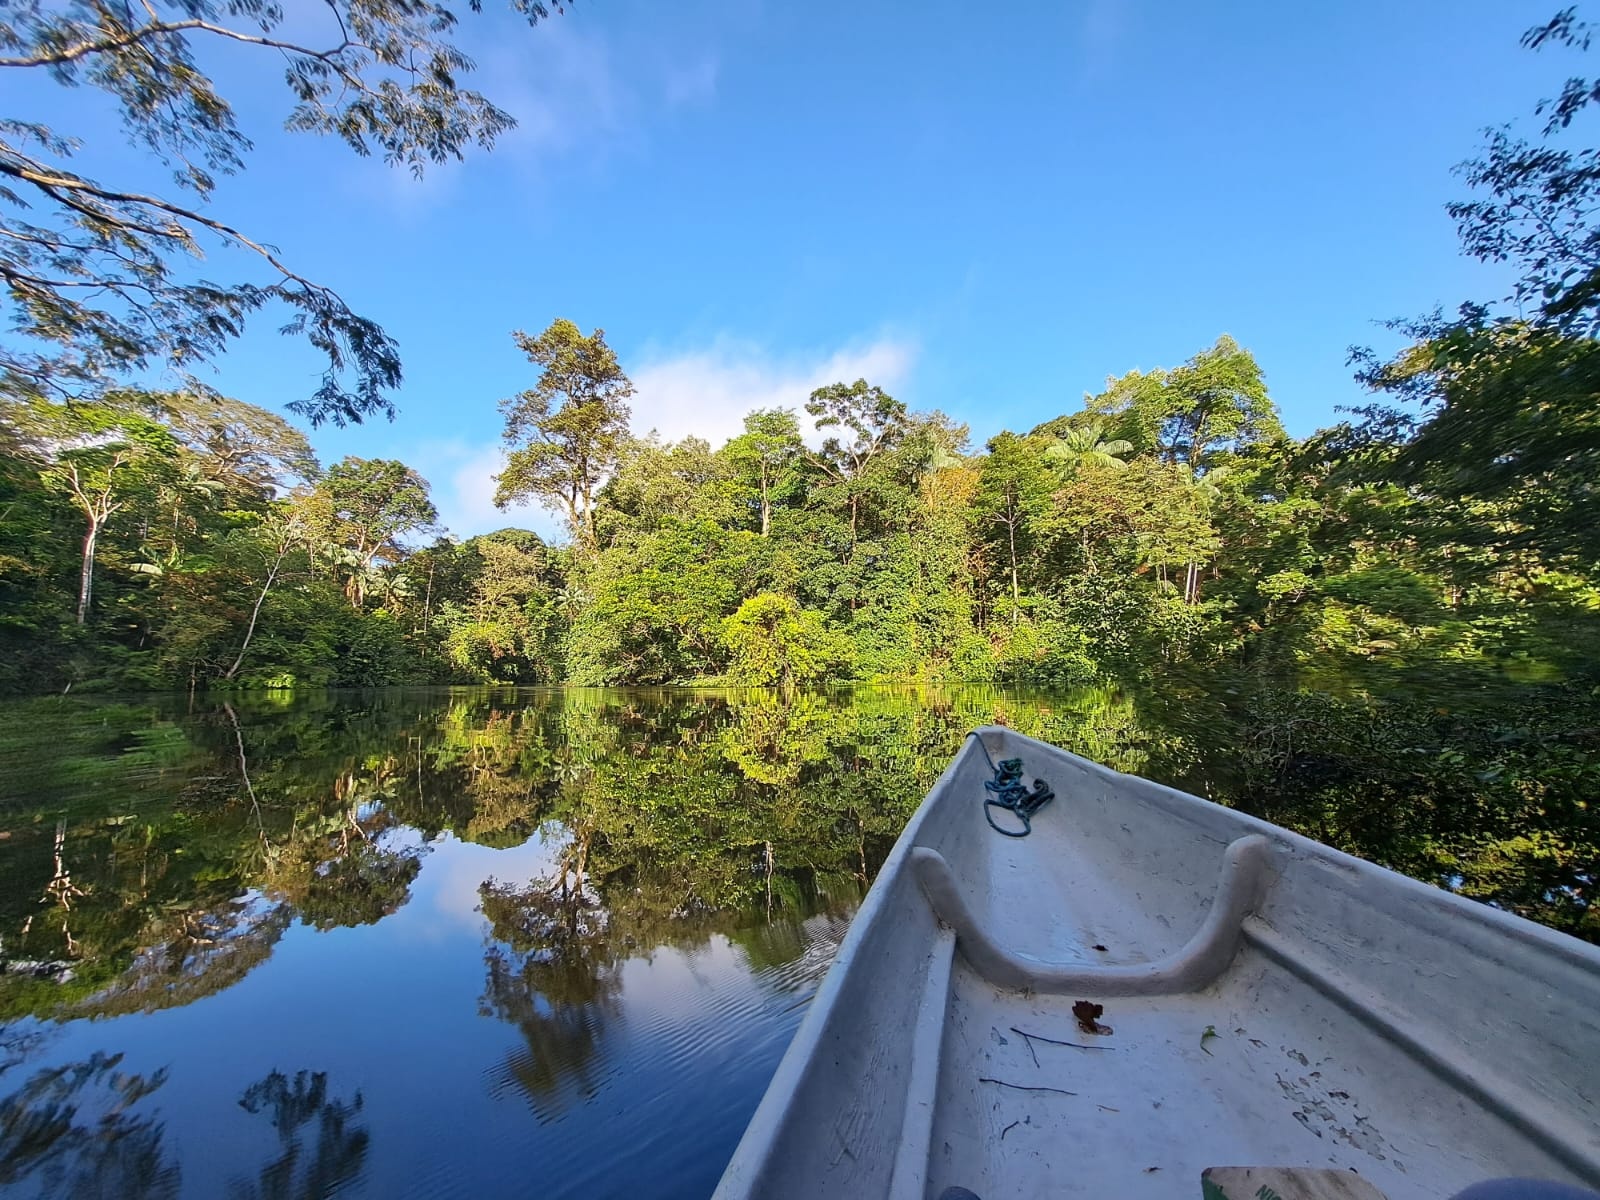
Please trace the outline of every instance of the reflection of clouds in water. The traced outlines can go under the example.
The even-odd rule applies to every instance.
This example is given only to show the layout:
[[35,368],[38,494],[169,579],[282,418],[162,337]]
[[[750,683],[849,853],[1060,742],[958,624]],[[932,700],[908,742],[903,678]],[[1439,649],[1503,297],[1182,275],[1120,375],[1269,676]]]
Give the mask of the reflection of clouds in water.
[[742,956],[724,935],[714,934],[704,943],[687,950],[674,947],[659,947],[649,952],[649,956],[629,959],[620,966],[626,1010],[632,1019],[644,1018],[653,1023],[703,1018],[707,993],[731,989],[747,991],[754,989]]
[[737,1042],[746,1026],[766,1020],[774,1007],[789,1008],[808,999],[824,975],[849,924],[849,916],[818,915],[800,923],[784,922],[786,932],[799,935],[799,951],[794,958],[763,967],[753,962],[746,949],[719,933],[694,948],[659,947],[648,956],[626,960],[620,967],[620,999],[625,1021],[654,1038],[661,1038],[666,1049],[673,1054],[696,1054],[724,1042]]
[[463,926],[478,935],[486,928],[480,909],[479,887],[491,877],[504,882],[521,883],[553,873],[563,843],[543,832],[523,844],[509,849],[495,849],[463,842],[447,833],[430,844],[432,852],[413,888],[413,897],[407,911],[410,934],[440,939],[457,935]]

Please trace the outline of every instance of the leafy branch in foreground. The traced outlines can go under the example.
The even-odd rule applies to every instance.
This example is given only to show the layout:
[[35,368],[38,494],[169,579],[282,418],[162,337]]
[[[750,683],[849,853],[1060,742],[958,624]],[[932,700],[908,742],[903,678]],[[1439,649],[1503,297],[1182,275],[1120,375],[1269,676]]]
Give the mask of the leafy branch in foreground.
[[[1524,321],[1571,336],[1592,336],[1600,327],[1600,180],[1600,149],[1564,144],[1562,137],[1582,110],[1600,100],[1600,78],[1571,77],[1556,98],[1539,102],[1535,112],[1545,120],[1539,142],[1515,136],[1509,125],[1489,130],[1481,156],[1462,164],[1457,170],[1480,197],[1447,205],[1447,211],[1456,220],[1465,253],[1486,262],[1510,263],[1519,274],[1510,300]],[[1555,44],[1583,52],[1589,49],[1593,30],[1568,7],[1545,24],[1528,29],[1521,40],[1524,47],[1536,50]],[[1468,311],[1463,319],[1481,321],[1487,313]]]
[[[388,163],[421,173],[427,164],[459,159],[470,144],[488,149],[515,121],[485,97],[458,84],[474,63],[450,40],[459,20],[451,8],[428,0],[327,0],[317,7],[323,28],[269,0],[145,0],[138,6],[110,0],[21,0],[0,11],[0,71],[97,89],[111,97],[129,140],[169,170],[182,201],[104,181],[71,166],[84,143],[44,123],[0,116],[0,270],[11,326],[22,341],[0,346],[0,382],[13,390],[58,397],[95,391],[128,372],[166,365],[186,374],[242,333],[248,316],[274,303],[292,310],[282,332],[306,337],[328,362],[315,392],[288,407],[313,422],[343,424],[395,409],[386,394],[401,382],[399,348],[377,323],[352,311],[338,293],[291,268],[277,249],[204,211],[220,177],[240,170],[251,147],[228,102],[201,64],[224,47],[242,47],[279,56],[293,104],[284,126],[291,131],[336,135],[362,156],[378,151]],[[243,251],[257,263],[258,279],[226,284],[191,277],[190,263],[216,248]],[[509,0],[512,9],[534,24],[562,8],[561,0]]]
[[[1514,135],[1510,126],[1489,131],[1482,153],[1458,169],[1477,196],[1447,206],[1458,227],[1464,252],[1482,261],[1506,264],[1515,275],[1513,290],[1499,304],[1464,303],[1456,314],[1388,323],[1412,343],[1385,362],[1366,349],[1352,351],[1361,382],[1410,406],[1424,419],[1417,421],[1380,473],[1390,483],[1467,508],[1476,515],[1474,541],[1510,552],[1541,552],[1549,561],[1590,571],[1600,559],[1600,538],[1591,515],[1600,492],[1600,423],[1594,403],[1600,377],[1600,149],[1575,143],[1574,120],[1600,98],[1600,80],[1576,76],[1567,80],[1558,96],[1535,107],[1544,123],[1535,142]],[[1523,34],[1527,49],[1563,45],[1581,52],[1589,49],[1593,30],[1568,9]],[[1411,418],[1380,405],[1360,414],[1381,435]]]

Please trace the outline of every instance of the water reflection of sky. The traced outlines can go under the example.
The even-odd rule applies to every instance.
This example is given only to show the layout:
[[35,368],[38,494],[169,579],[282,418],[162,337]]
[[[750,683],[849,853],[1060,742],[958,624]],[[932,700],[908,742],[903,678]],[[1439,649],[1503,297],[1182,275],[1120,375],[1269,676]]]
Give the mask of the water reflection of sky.
[[[816,917],[805,926],[801,959],[757,972],[739,947],[720,934],[691,949],[660,947],[618,965],[616,996],[573,1015],[572,1027],[555,1032],[586,1043],[569,1049],[582,1066],[542,1095],[520,1085],[518,1065],[550,1047],[531,1047],[514,1024],[484,1013],[486,920],[479,911],[479,885],[489,877],[516,884],[549,873],[557,847],[537,837],[513,849],[494,850],[442,835],[430,843],[406,905],[374,925],[319,931],[297,922],[284,933],[268,960],[227,989],[181,1008],[55,1026],[13,1025],[12,1037],[35,1027],[48,1038],[28,1060],[0,1074],[0,1091],[9,1092],[52,1068],[120,1053],[115,1070],[79,1091],[80,1116],[116,1104],[105,1078],[166,1078],[126,1112],[159,1123],[164,1157],[181,1165],[181,1195],[218,1197],[240,1183],[253,1187],[266,1164],[283,1161],[284,1145],[267,1111],[249,1112],[240,1102],[247,1088],[279,1071],[291,1084],[298,1071],[325,1073],[326,1099],[352,1109],[343,1131],[366,1130],[359,1172],[341,1194],[384,1196],[586,1195],[695,1196],[709,1192],[802,1012],[797,1000],[809,995],[843,929],[843,921]],[[307,1171],[327,1133],[315,1118],[302,1127],[297,1171]],[[35,1176],[18,1194],[42,1184]]]

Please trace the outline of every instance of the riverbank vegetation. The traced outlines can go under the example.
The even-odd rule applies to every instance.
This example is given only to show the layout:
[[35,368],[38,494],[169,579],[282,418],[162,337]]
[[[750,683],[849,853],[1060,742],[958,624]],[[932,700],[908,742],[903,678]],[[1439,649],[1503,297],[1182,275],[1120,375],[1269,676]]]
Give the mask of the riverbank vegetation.
[[[565,363],[542,372],[565,382],[555,401],[507,405],[516,448],[500,483],[503,497],[552,500],[569,516],[574,537],[560,545],[515,528],[462,540],[437,535],[427,482],[402,462],[352,458],[320,468],[300,430],[257,407],[178,393],[118,392],[70,405],[15,400],[6,410],[0,539],[0,678],[8,692],[457,682],[616,685],[734,682],[752,685],[921,679],[1066,683],[1190,664],[1400,675],[1420,669],[1526,682],[1583,677],[1600,642],[1595,529],[1585,515],[1593,463],[1559,444],[1587,436],[1574,393],[1595,371],[1588,343],[1533,327],[1455,325],[1370,371],[1378,387],[1426,390],[1424,419],[1380,408],[1301,440],[1285,436],[1256,360],[1227,336],[1172,369],[1116,377],[1078,409],[972,448],[964,429],[938,412],[916,412],[863,380],[817,390],[805,413],[757,411],[726,445],[627,437],[625,389],[589,399]],[[543,337],[624,380],[602,337],[558,320]],[[1507,388],[1548,402],[1487,412]]]

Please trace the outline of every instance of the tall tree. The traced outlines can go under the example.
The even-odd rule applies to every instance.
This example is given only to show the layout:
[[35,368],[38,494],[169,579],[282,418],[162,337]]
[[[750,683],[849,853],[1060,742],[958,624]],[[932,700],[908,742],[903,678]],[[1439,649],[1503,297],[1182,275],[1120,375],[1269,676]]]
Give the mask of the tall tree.
[[1011,624],[1016,625],[1021,611],[1020,564],[1029,547],[1029,525],[1042,514],[1048,503],[1053,481],[1036,440],[1002,432],[988,443],[988,455],[983,459],[974,505],[979,521],[990,528],[1003,531],[1001,542],[1009,578]]
[[[304,335],[328,362],[313,395],[289,405],[314,423],[355,421],[394,409],[385,393],[401,381],[397,346],[376,323],[353,312],[337,293],[297,272],[268,243],[205,211],[219,177],[241,170],[251,146],[231,106],[205,68],[218,47],[251,50],[281,64],[293,105],[284,124],[289,131],[336,135],[362,156],[378,150],[388,162],[420,174],[426,164],[459,159],[469,145],[488,147],[514,123],[510,115],[458,82],[474,65],[450,37],[458,21],[453,7],[430,0],[331,0],[305,9],[257,0],[146,0],[138,5],[100,0],[19,0],[0,14],[0,69],[14,78],[92,87],[108,96],[134,146],[171,171],[175,190],[169,197],[145,192],[77,168],[82,139],[52,125],[26,120],[0,121],[0,273],[18,340],[0,347],[0,383],[42,395],[93,391],[124,373],[164,365],[182,372],[218,353],[241,332],[248,315],[274,304],[292,310],[285,332]],[[194,278],[184,264],[219,246],[252,256],[267,281],[220,284]],[[548,15],[544,0],[510,0],[511,8],[533,24]]]
[[745,417],[743,434],[729,441],[723,452],[749,482],[758,497],[761,537],[770,537],[774,496],[788,481],[804,449],[796,416],[792,410],[777,408],[752,411]]
[[520,349],[541,372],[535,386],[499,404],[506,421],[504,436],[509,451],[506,467],[498,477],[495,501],[502,508],[519,501],[534,500],[565,516],[575,538],[591,552],[597,545],[594,508],[597,491],[618,463],[619,452],[628,435],[629,405],[634,389],[599,328],[586,338],[572,321],[558,318],[537,338],[519,330],[513,336]]
[[862,378],[852,384],[838,383],[815,389],[805,406],[818,430],[839,429],[851,436],[828,436],[819,452],[809,456],[814,465],[845,491],[852,545],[858,537],[863,478],[870,466],[904,437],[909,425],[907,406]]
[[311,527],[327,544],[341,551],[346,595],[353,608],[362,608],[374,570],[380,558],[396,561],[401,553],[400,538],[433,527],[438,515],[429,495],[429,485],[415,470],[396,460],[346,458],[328,470],[310,497]]
[[1230,336],[1222,335],[1215,344],[1175,369],[1144,374],[1137,372],[1109,383],[1106,391],[1088,401],[1089,410],[1113,419],[1118,436],[1131,440],[1138,451],[1155,450],[1170,462],[1185,462],[1199,472],[1212,467],[1218,454],[1285,436],[1256,359]]
[[100,539],[112,517],[126,508],[139,489],[154,484],[153,473],[169,463],[177,446],[169,432],[133,405],[112,399],[102,402],[67,405],[12,399],[5,402],[5,421],[37,447],[46,465],[44,479],[66,494],[84,521],[75,615],[77,625],[86,624],[92,600],[95,564]]
[[251,608],[250,616],[237,655],[223,677],[230,680],[236,677],[244,662],[258,624],[263,605],[290,554],[305,540],[307,512],[304,504],[286,501],[279,504],[263,523],[261,543],[264,557],[270,564]]
[[727,458],[714,454],[706,440],[690,436],[675,444],[663,445],[654,433],[644,439],[629,439],[619,447],[618,462],[597,499],[596,535],[607,544],[619,537],[652,533],[666,520],[692,514],[720,521],[732,521],[736,506]]
[[142,403],[199,459],[205,479],[225,484],[233,493],[252,492],[256,498],[268,499],[292,482],[314,482],[321,470],[305,433],[279,415],[248,403],[212,393],[161,392],[142,394]]

